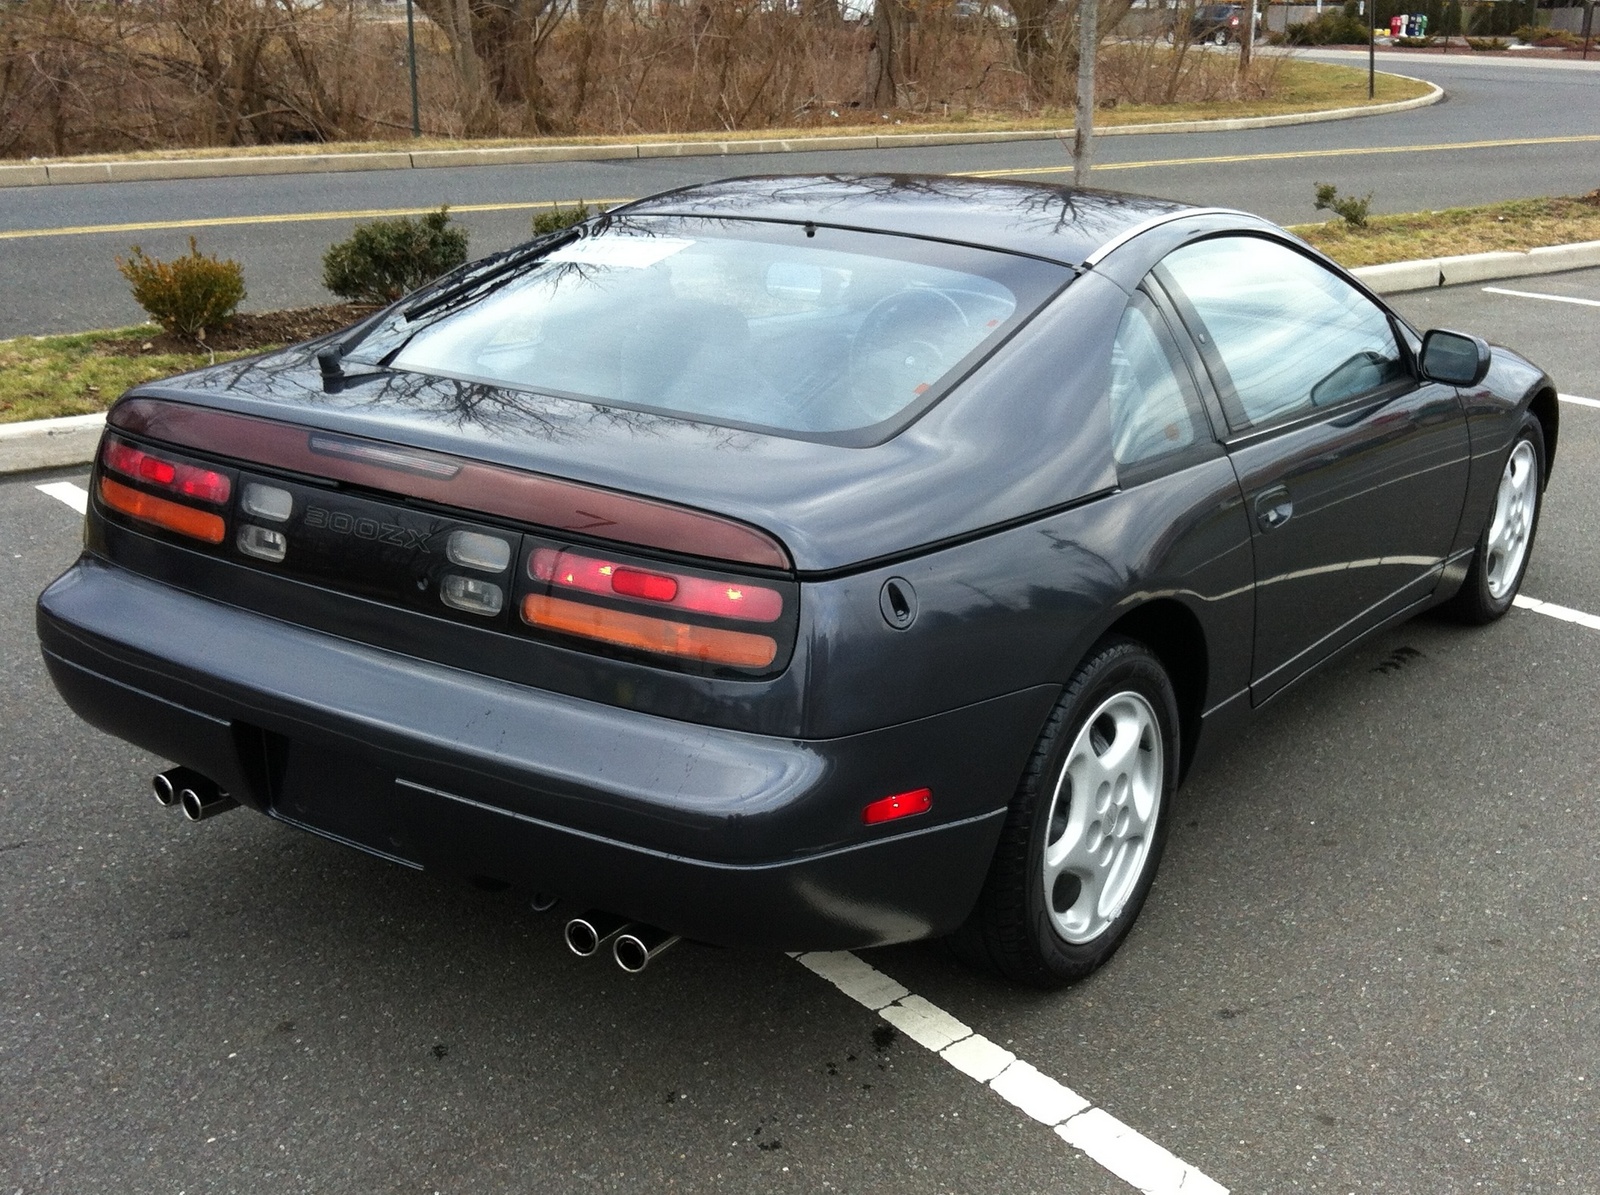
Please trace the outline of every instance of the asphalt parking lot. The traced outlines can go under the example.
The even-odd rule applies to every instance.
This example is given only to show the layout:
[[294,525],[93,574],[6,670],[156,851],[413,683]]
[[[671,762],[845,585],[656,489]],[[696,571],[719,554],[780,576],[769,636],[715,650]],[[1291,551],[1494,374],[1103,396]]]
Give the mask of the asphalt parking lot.
[[[0,1192],[238,1192],[801,1191],[1126,1193],[1131,1191],[1532,1192],[1594,1191],[1600,1129],[1600,891],[1596,891],[1600,643],[1600,599],[1600,405],[1564,401],[1558,457],[1523,595],[1547,604],[1473,631],[1425,617],[1370,641],[1287,694],[1182,793],[1162,873],[1138,928],[1105,971],[1071,991],[1041,996],[963,970],[934,943],[861,954],[873,970],[844,975],[848,962],[679,947],[637,978],[566,953],[557,914],[537,916],[516,899],[392,867],[246,814],[192,826],[147,795],[158,761],[77,723],[47,683],[32,632],[32,599],[76,554],[79,515],[67,504],[85,469],[0,482],[0,729],[0,958]],[[1570,399],[1600,400],[1600,270],[1397,297],[1417,325],[1478,331],[1539,361]],[[1005,1054],[951,1044],[940,1010]],[[979,1082],[1016,1056],[994,1088]]]

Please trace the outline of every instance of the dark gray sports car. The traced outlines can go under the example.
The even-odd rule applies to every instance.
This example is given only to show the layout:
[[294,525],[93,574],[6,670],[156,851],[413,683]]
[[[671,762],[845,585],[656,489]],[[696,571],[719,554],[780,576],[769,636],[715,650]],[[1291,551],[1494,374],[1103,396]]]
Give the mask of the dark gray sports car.
[[1015,979],[1047,985],[1083,977],[1117,948],[1151,887],[1175,790],[1202,748],[1337,650],[1433,605],[1483,623],[1507,610],[1523,575],[1557,438],[1556,387],[1525,359],[1455,332],[1419,334],[1352,278],[1274,224],[1237,212],[1037,185],[916,177],[739,179],[669,192],[462,269],[336,337],[134,389],[113,407],[94,472],[84,555],[39,598],[38,629],[52,679],[82,718],[181,765],[156,778],[157,796],[197,819],[239,805],[411,867],[441,869],[573,902],[568,942],[637,969],[676,938],[791,950],[860,947],[939,935]]

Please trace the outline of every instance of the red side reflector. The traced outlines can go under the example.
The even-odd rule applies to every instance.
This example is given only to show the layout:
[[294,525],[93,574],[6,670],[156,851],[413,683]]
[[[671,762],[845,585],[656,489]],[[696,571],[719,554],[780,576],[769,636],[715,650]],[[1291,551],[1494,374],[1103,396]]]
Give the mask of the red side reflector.
[[745,668],[766,668],[776,658],[777,642],[768,636],[704,627],[602,608],[553,597],[529,594],[523,601],[522,616],[528,625],[647,652]]
[[783,615],[783,594],[764,586],[679,574],[656,573],[581,554],[550,548],[535,548],[528,561],[529,577],[560,587],[606,596],[617,595],[670,604],[674,609],[748,622],[774,622]]
[[928,787],[882,798],[867,805],[862,811],[862,819],[865,824],[872,825],[927,812],[931,807],[931,791]]
[[228,477],[208,469],[168,461],[114,438],[106,438],[102,452],[102,461],[109,468],[121,474],[156,485],[187,497],[219,505],[227,502],[231,494],[231,484]]
[[107,506],[131,517],[212,544],[220,544],[225,536],[225,523],[220,516],[186,506],[130,488],[103,475],[100,480],[100,498]]

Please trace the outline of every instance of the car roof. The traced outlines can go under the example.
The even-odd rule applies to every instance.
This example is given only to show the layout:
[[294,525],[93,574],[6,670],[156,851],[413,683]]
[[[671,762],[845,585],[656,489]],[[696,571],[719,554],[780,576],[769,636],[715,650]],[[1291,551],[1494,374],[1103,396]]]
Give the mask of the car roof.
[[832,175],[742,177],[694,185],[656,195],[618,209],[629,215],[686,215],[816,224],[943,240],[1021,253],[1079,267],[1096,251],[1136,226],[1193,209],[1187,204],[1137,195],[1010,180],[908,174]]

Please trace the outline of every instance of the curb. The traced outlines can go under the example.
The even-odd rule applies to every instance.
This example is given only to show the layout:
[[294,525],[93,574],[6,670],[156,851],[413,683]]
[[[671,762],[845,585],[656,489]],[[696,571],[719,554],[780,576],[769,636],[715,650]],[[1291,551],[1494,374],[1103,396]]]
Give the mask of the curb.
[[[1357,268],[1349,272],[1379,294],[1401,293],[1464,283],[1521,277],[1600,266],[1600,240],[1534,249],[1526,252],[1497,252],[1412,261]],[[86,464],[93,461],[104,422],[103,413],[0,425],[0,475]]]
[[[984,132],[875,134],[762,139],[743,141],[670,141],[604,145],[525,146],[260,157],[228,157],[130,161],[0,164],[0,188],[9,187],[295,174],[442,168],[698,156],[726,156],[846,150],[886,149],[1028,141],[1071,140],[1072,128],[1052,130],[1017,130]],[[1407,111],[1437,103],[1445,97],[1442,89],[1432,83],[1428,95],[1377,105],[1265,116],[1107,127],[1095,131],[1096,137],[1197,132],[1224,132],[1326,122]]]

